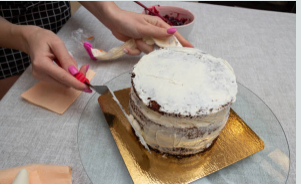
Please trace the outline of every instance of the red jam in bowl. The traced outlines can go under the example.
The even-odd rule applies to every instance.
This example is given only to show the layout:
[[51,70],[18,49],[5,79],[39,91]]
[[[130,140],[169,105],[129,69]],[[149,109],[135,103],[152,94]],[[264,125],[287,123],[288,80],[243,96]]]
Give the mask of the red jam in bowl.
[[[170,15],[165,15],[162,17],[166,19],[167,20],[163,20],[167,23],[172,26],[179,26],[187,24],[191,22],[191,20],[186,18],[179,18],[180,14],[180,13],[173,12],[175,13],[170,13]],[[156,8],[157,7],[153,6],[149,9],[152,11],[156,13],[161,15],[162,16]],[[156,16],[154,15],[150,12],[146,13],[149,15]],[[155,6],[160,7],[160,5],[157,5]],[[173,16],[173,14],[176,14],[176,16]]]
[[183,18],[179,19],[179,18],[167,15],[166,15],[163,17],[169,21],[167,23],[172,26],[178,26],[186,24],[184,23],[187,22],[188,19],[187,18]]

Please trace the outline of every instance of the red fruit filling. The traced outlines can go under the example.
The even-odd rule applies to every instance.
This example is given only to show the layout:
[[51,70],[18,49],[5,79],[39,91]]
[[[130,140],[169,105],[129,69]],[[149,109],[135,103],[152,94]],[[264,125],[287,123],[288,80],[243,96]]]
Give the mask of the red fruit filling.
[[[175,17],[167,15],[163,16],[166,19],[165,22],[172,26],[180,26],[186,24],[184,23],[188,24],[189,23],[190,19],[189,20],[189,22],[188,19],[187,18],[183,18],[179,19],[179,12],[178,15]],[[151,9],[150,7],[151,11],[152,11],[158,14],[159,14],[159,12],[154,5]],[[148,12],[148,15],[156,16],[154,15],[150,12]],[[158,6],[159,8],[159,5]]]

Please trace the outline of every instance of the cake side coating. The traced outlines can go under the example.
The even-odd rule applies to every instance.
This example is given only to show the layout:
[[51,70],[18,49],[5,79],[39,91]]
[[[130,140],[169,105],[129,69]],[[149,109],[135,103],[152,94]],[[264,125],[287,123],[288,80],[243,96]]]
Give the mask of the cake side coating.
[[[172,117],[153,111],[147,107],[137,98],[135,93],[132,90],[130,94],[129,108],[133,118],[133,124],[135,128],[144,138],[147,144],[152,148],[164,153],[167,153],[173,155],[189,155],[201,152],[208,148],[217,137],[225,125],[229,115],[230,106],[219,112],[194,119],[185,117]],[[173,123],[174,119],[178,123]]]

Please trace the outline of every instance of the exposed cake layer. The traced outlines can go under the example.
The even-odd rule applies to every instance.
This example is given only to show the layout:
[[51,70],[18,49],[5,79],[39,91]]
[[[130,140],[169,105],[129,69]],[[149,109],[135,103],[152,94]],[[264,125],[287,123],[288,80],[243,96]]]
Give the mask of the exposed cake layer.
[[138,95],[141,100],[146,106],[150,106],[154,100],[158,104],[154,104],[160,107],[159,111],[169,114],[174,114],[186,116],[200,116],[207,114],[218,112],[222,109],[236,100],[237,87],[236,80],[233,70],[229,64],[224,60],[203,53],[197,49],[187,48],[170,48],[156,51],[142,57],[140,61],[134,66],[133,75],[135,76],[133,79],[133,84]]
[[200,152],[208,148],[217,137],[225,125],[228,118],[230,106],[225,107],[221,112],[208,115],[203,115],[203,117],[192,118],[186,117],[172,117],[169,115],[163,115],[149,108],[142,103],[136,95],[131,89],[129,106],[132,117],[133,124],[143,137],[149,146],[162,152],[174,155],[188,155]]

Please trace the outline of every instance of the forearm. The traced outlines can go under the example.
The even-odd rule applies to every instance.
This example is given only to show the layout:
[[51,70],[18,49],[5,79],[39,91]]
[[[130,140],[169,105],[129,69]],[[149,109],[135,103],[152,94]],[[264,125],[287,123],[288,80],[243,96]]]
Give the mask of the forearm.
[[28,53],[28,47],[26,39],[26,37],[34,31],[35,30],[40,28],[36,26],[28,26],[16,25],[9,22],[2,17],[0,15],[0,47],[16,49],[16,50],[20,50],[24,52]]
[[113,24],[116,24],[116,20],[115,20],[118,16],[118,12],[122,11],[114,2],[110,1],[89,1],[91,2],[85,1],[81,2],[80,3],[89,11],[100,21],[107,27],[108,27],[110,30],[112,26],[113,28]]

